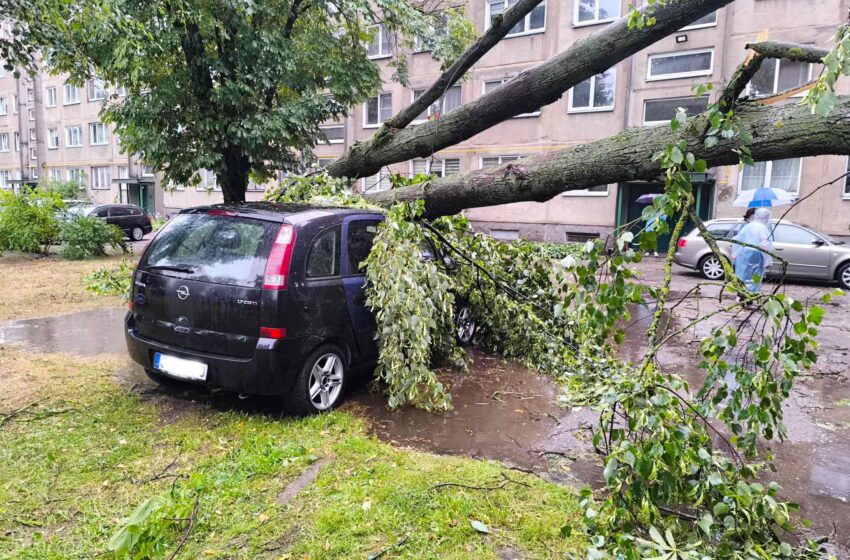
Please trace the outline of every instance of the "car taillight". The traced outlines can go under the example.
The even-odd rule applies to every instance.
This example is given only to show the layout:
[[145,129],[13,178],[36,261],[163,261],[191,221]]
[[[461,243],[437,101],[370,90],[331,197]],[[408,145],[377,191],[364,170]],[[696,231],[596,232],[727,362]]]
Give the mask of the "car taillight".
[[264,276],[263,289],[282,290],[287,289],[288,281],[289,271],[295,240],[295,231],[292,225],[287,224],[283,224],[278,233],[269,255],[266,266]]
[[131,313],[134,309],[134,303],[131,298],[129,301],[128,299],[128,308]]
[[287,332],[285,328],[281,328],[261,327],[260,332],[261,337],[275,339],[282,339],[286,337]]
[[686,247],[687,243],[687,239],[685,238],[680,238],[678,242],[678,247],[681,248],[682,248]]
[[207,215],[218,216],[222,216],[233,217],[238,216],[236,212],[220,209],[212,209],[207,211]]

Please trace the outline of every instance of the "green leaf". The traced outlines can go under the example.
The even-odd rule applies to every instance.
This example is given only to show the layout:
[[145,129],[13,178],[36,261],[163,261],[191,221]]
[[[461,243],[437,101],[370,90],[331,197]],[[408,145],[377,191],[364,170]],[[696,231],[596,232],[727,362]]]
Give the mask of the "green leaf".
[[603,474],[606,482],[610,483],[613,478],[616,474],[618,467],[618,460],[612,457],[607,462],[604,469]]
[[487,525],[477,520],[471,520],[470,523],[473,529],[479,533],[486,534],[490,534],[491,532]]
[[711,533],[711,528],[714,522],[713,516],[709,513],[705,513],[700,519],[697,524],[708,537]]

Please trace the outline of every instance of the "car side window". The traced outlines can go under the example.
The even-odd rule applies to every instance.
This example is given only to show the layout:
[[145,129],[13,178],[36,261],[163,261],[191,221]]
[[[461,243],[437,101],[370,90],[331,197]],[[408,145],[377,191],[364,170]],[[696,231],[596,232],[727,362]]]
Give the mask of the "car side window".
[[142,211],[139,209],[135,208],[131,208],[130,210],[129,208],[130,214],[130,215],[137,216],[138,216],[142,215]]
[[774,230],[774,242],[805,245],[811,245],[817,240],[816,236],[807,231],[795,226],[780,224]]
[[306,271],[306,277],[312,278],[336,276],[340,274],[341,236],[341,226],[335,226],[320,233],[315,237],[310,247],[307,258]]
[[349,272],[352,274],[363,274],[364,270],[359,266],[368,256],[374,241],[380,221],[370,220],[359,220],[351,222],[348,226],[348,254]]
[[96,212],[96,216],[101,218],[105,218],[108,217],[109,211],[108,207],[103,207],[105,208],[99,208]]
[[109,212],[111,217],[124,217],[130,215],[129,209],[122,207],[112,207]]
[[711,224],[707,226],[708,231],[716,238],[727,238],[733,236],[733,235],[737,228],[738,224],[734,223],[728,223],[724,222],[720,223]]

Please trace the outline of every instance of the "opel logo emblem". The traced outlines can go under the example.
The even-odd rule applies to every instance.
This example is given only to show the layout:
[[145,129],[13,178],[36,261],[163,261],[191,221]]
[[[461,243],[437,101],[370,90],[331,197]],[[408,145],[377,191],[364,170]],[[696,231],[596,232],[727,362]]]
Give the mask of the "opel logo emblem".
[[183,285],[178,288],[176,292],[177,292],[178,298],[181,300],[185,300],[189,297],[190,293],[190,292],[187,286]]

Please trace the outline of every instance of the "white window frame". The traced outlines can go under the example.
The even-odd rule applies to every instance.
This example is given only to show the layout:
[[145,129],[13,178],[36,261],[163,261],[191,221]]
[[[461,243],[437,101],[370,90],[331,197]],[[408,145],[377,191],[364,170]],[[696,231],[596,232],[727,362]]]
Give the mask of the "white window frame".
[[16,152],[19,152],[21,143],[20,142],[20,135],[18,131],[14,131],[14,147]]
[[[692,77],[708,76],[713,75],[715,59],[715,48],[704,48],[702,49],[695,49],[683,51],[676,51],[652,54],[648,55],[647,62],[647,74],[646,81],[659,81],[677,79]],[[651,74],[652,66],[652,60],[659,58],[666,58],[696,54],[702,54],[704,53],[711,53],[710,64],[708,70],[703,70],[683,72],[654,76]]]
[[141,169],[141,176],[144,177],[153,177],[155,174],[153,170],[153,167],[148,165],[143,165]]
[[[842,197],[843,200],[850,200],[850,176],[845,177],[845,182],[843,186]],[[848,171],[850,171],[850,157],[848,157],[846,169]]]
[[59,149],[61,141],[58,128],[47,128],[47,148],[52,150],[53,149]]
[[390,95],[390,113],[392,116],[392,92],[381,92],[376,95],[378,102],[378,118],[379,120],[377,124],[372,124],[368,123],[368,103],[371,98],[366,101],[363,106],[363,129],[372,129],[379,128],[385,121],[381,120],[382,107],[381,102],[382,95]]
[[37,132],[35,128],[31,128],[28,130],[28,134],[29,142],[33,143],[37,141]]
[[606,184],[598,186],[605,186],[606,190],[603,192],[595,192],[588,189],[566,191],[560,194],[566,197],[608,197],[611,191],[611,184]]
[[10,182],[12,179],[12,174],[11,170],[0,170],[0,188],[8,189],[11,188]]
[[73,182],[80,186],[85,186],[85,172],[83,168],[68,168],[67,173],[68,181]]
[[[105,85],[104,81],[96,78],[88,81],[87,85],[87,89],[88,101],[98,101],[106,99],[108,95]],[[102,92],[102,95],[98,97],[95,93],[99,91]]]
[[[498,158],[499,161],[495,168],[511,161],[515,161],[524,157],[516,154],[500,154],[498,155],[486,155],[479,156],[479,169],[491,169],[489,168],[485,168],[484,166],[483,159]],[[503,158],[512,158],[506,161],[503,161]]]
[[[445,94],[429,106],[426,110],[427,115],[425,119],[417,119],[412,121],[412,124],[420,124],[428,121],[433,116],[432,109],[434,105],[438,102],[440,103],[440,116],[447,114],[445,107]],[[411,88],[411,103],[416,102],[416,91],[422,91],[424,93],[430,88],[426,87],[421,88]],[[458,108],[463,105],[462,95],[463,91],[461,85],[455,85],[448,89],[459,88],[461,93],[461,104]]]
[[35,121],[36,116],[34,108],[29,108],[28,111],[28,120],[31,121]]
[[8,132],[0,133],[0,152],[9,152],[11,144],[10,143],[10,137]]
[[[446,160],[454,160],[458,161],[458,173],[460,173],[460,158],[452,157],[447,158],[437,157],[430,157],[426,158],[416,158],[418,159],[422,159],[426,161],[426,174],[432,175],[433,165],[438,164],[441,178],[446,177]],[[414,166],[414,160],[410,160],[409,165],[409,172],[411,178],[415,175]]]
[[[548,22],[548,11],[547,0],[543,0],[535,9],[540,6],[544,6],[544,20],[542,28],[532,30],[528,29],[530,25],[531,11],[525,15],[523,20],[526,30],[519,33],[509,33],[504,37],[505,39],[545,33]],[[491,2],[499,0],[485,0],[485,33],[491,26]],[[511,7],[509,0],[501,0],[507,3],[505,11]]]
[[[684,97],[662,98],[645,99],[643,105],[642,121],[644,126],[656,126],[669,124],[672,119],[659,121],[649,121],[645,120],[647,103],[651,102],[666,101],[674,102],[692,99],[694,98],[686,96]],[[707,100],[706,109],[711,105],[710,100],[705,96]],[[696,115],[688,115],[692,117]]]
[[718,18],[718,10],[713,11],[714,17],[714,22],[693,25],[693,24],[682,28],[678,31],[687,31],[713,27],[717,26]]
[[[375,60],[384,59],[392,57],[392,44],[389,45],[390,51],[386,53],[380,52],[383,44],[383,34],[388,32],[385,26],[380,23],[370,26],[370,29],[378,27],[378,32],[373,36],[373,40],[377,39],[379,53],[375,55],[368,55],[369,60]],[[367,53],[368,51],[368,47],[371,43],[367,43]]]
[[32,160],[36,160],[38,159],[37,154],[37,148],[33,147],[31,148],[30,149],[30,159]]
[[[501,82],[500,86],[515,78],[515,75],[510,77],[504,78],[482,79],[482,86],[481,90],[483,95],[487,94],[486,88],[488,83]],[[537,109],[539,110],[533,112],[520,114],[513,117],[514,119],[539,117],[541,114],[541,109]]]
[[18,114],[19,110],[19,102],[17,94],[13,94],[12,99],[12,108],[13,114]]
[[7,98],[4,96],[0,96],[0,115],[7,115],[8,113],[8,105]]
[[[778,92],[778,86],[780,73],[780,69],[783,59],[768,59],[768,62],[774,61],[776,65],[776,69],[774,75],[774,81],[771,93],[758,96],[760,98],[764,98],[779,95],[784,92]],[[814,64],[808,62],[808,69],[807,80],[798,86],[795,87],[797,88],[801,87],[807,83],[812,81],[814,70]],[[746,96],[752,97],[752,88],[751,83],[748,83],[746,89]],[[794,98],[801,98],[805,96],[807,92],[802,92],[791,96]],[[792,90],[796,88],[790,88]]]
[[45,93],[46,100],[45,101],[45,108],[55,108],[57,105],[57,90],[55,86],[51,86],[46,88]]
[[599,13],[600,7],[599,0],[596,0],[595,19],[582,22],[579,21],[579,10],[580,4],[579,0],[574,0],[573,21],[573,27],[582,27],[594,25],[598,25],[613,22],[620,18],[622,10],[622,5],[620,5],[620,10],[616,16],[614,17],[603,19],[599,19]]
[[56,167],[49,169],[49,180],[55,182],[62,182],[62,168]]
[[[796,190],[789,193],[799,197],[803,167],[803,162],[805,158],[786,158],[789,159],[800,159],[800,164],[798,167],[798,174],[796,182]],[[771,186],[773,160],[771,160],[766,161],[765,176],[763,183],[764,186]],[[738,183],[736,188],[737,194],[741,194],[745,192],[742,188],[744,171],[747,166],[742,164],[739,165]]]
[[[89,129],[90,145],[95,146],[108,145],[109,141],[109,132],[108,128],[104,123],[100,122],[93,122],[89,124]],[[103,131],[103,137],[102,141],[95,141],[96,137],[95,130],[99,125]]]
[[[63,87],[63,106],[79,104],[81,103],[81,88],[69,83],[65,83]],[[76,92],[75,100],[69,100],[69,93],[74,91]]]
[[[110,190],[111,186],[111,170],[109,166],[91,166],[91,190]],[[100,179],[105,179],[105,186],[101,183]],[[101,175],[105,175],[105,177],[101,177]]]
[[[80,125],[71,125],[65,127],[65,132],[66,148],[77,148],[83,146],[83,127]],[[73,129],[79,129],[79,144],[70,144],[70,131]]]
[[609,112],[614,111],[616,102],[617,72],[616,65],[607,71],[613,71],[613,87],[614,93],[611,106],[594,107],[595,89],[595,82],[598,75],[594,75],[589,79],[591,83],[589,105],[588,107],[573,107],[573,88],[569,89],[568,106],[568,113],[581,113],[604,112]]
[[[391,189],[392,186],[389,180],[390,173],[386,170],[382,168],[379,172],[371,176],[362,178],[362,193],[373,193],[386,191]],[[366,181],[375,177],[378,177],[378,181],[375,183],[377,187],[367,191],[367,186]],[[381,188],[381,184],[386,180],[386,187]]]
[[343,132],[343,138],[339,139],[329,139],[321,141],[324,144],[343,144],[345,141],[345,126],[344,121],[340,121],[333,124],[326,123],[319,126],[319,129],[323,131],[326,129],[341,128]]

